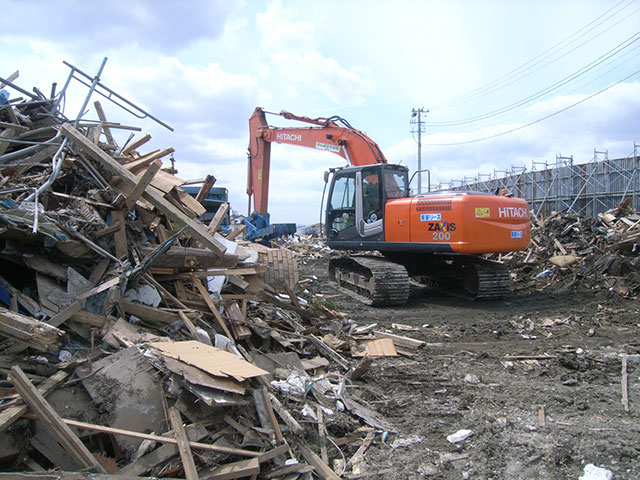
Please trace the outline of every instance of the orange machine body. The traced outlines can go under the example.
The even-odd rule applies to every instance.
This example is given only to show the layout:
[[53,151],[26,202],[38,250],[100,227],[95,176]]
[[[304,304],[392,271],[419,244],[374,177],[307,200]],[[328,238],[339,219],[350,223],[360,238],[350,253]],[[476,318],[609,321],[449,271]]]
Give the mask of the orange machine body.
[[472,193],[463,193],[447,192],[447,193],[389,200],[386,204],[384,234],[385,242],[411,244],[420,244],[423,248],[432,245],[435,252],[448,250],[454,253],[469,254],[478,254],[517,251],[528,247],[530,240],[530,222],[527,202],[523,199],[502,196],[476,195]]

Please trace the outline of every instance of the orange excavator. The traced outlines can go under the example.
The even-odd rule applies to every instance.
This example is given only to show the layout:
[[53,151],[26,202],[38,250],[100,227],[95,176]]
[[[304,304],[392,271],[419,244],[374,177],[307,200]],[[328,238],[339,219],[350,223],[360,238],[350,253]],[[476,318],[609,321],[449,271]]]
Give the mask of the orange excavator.
[[250,133],[247,193],[253,200],[256,215],[267,216],[271,142],[294,145],[328,151],[345,159],[349,166],[331,169],[325,177],[325,183],[331,176],[325,213],[324,231],[328,245],[331,249],[364,252],[329,260],[329,275],[340,289],[367,304],[375,306],[404,304],[408,300],[411,282],[417,282],[476,299],[504,297],[510,289],[510,274],[504,264],[483,258],[481,254],[510,252],[528,248],[530,241],[530,222],[528,204],[524,199],[473,192],[438,192],[414,196],[409,195],[409,172],[405,166],[389,164],[379,147],[373,140],[340,117],[314,118],[299,116],[283,111],[278,114],[286,119],[312,125],[292,128],[273,127],[267,123],[265,111],[258,106],[249,120]]

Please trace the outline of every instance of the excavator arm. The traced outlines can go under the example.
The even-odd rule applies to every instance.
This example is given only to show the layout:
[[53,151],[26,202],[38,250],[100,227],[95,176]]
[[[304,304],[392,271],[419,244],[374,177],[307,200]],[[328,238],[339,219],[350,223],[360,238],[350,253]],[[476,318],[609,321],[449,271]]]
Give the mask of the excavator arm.
[[266,120],[266,112],[258,106],[249,120],[250,134],[248,153],[248,174],[247,193],[249,197],[249,214],[252,214],[251,201],[253,197],[254,210],[261,216],[266,216],[268,208],[271,142],[301,146],[331,152],[345,159],[350,166],[359,166],[387,162],[378,145],[364,133],[350,126],[346,120],[336,116],[328,118],[310,118],[283,111],[278,114],[286,119],[314,125],[307,127],[298,127],[286,128],[269,126]]

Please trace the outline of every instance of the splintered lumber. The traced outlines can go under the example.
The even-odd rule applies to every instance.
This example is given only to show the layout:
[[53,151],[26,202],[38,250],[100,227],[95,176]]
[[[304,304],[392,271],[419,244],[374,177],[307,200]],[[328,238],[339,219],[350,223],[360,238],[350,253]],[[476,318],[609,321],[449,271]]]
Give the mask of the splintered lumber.
[[160,322],[169,324],[179,320],[180,318],[177,314],[148,306],[138,303],[125,301],[121,299],[120,301],[120,305],[124,313],[133,315],[142,319]]
[[181,415],[177,408],[171,407],[169,410],[169,418],[176,437],[178,448],[187,480],[198,480],[198,475],[187,436],[182,423]]
[[107,119],[102,106],[99,101],[95,101],[94,106],[96,110],[97,115],[101,122],[101,126],[107,140],[107,142],[110,146],[115,147],[116,143],[111,132],[110,128],[102,124],[107,123]]
[[[0,433],[10,426],[24,414],[27,412],[28,408],[27,404],[22,404],[7,408],[0,412]],[[38,392],[43,396],[45,396],[54,389],[67,378],[68,374],[63,371],[59,371],[51,377],[45,380],[38,388]]]
[[17,366],[13,366],[10,377],[16,389],[24,400],[38,416],[39,418],[47,428],[55,437],[60,444],[79,466],[95,470],[101,473],[107,473],[103,466],[97,461],[91,453],[75,434],[70,429],[29,380],[22,370]]
[[388,338],[392,339],[395,345],[406,348],[415,349],[419,349],[423,347],[426,342],[414,339],[408,337],[400,336],[380,331],[374,331],[375,336],[378,337]]
[[[189,218],[167,200],[164,197],[162,193],[150,189],[143,193],[143,197],[150,202],[162,213],[180,225],[185,225],[190,233],[200,242],[211,249],[213,255],[222,256],[227,248],[212,236],[200,222]],[[129,187],[133,188],[138,182],[137,177],[131,172],[127,170],[113,158],[92,143],[79,131],[69,124],[59,127],[64,135],[75,143],[78,148],[110,170],[113,174],[122,178]]]
[[212,219],[208,227],[208,231],[213,234],[217,231],[221,224],[229,208],[229,203],[225,202],[219,207],[216,213]]
[[202,477],[206,480],[228,480],[247,477],[260,474],[260,465],[257,458],[248,459],[227,464],[216,468],[208,472],[203,472]]
[[362,444],[355,453],[349,460],[347,463],[347,466],[352,466],[363,461],[365,452],[369,447],[373,441],[376,433],[372,431],[367,434]]
[[52,326],[57,327],[76,314],[82,309],[82,303],[79,301],[75,301],[67,307],[50,319],[47,323]]
[[136,140],[127,146],[122,150],[122,155],[127,155],[132,152],[137,148],[143,145],[148,142],[151,138],[151,134],[145,134],[144,136]]
[[55,327],[43,322],[37,320],[31,317],[25,316],[0,306],[0,335],[22,342],[35,349],[45,352],[53,352],[57,351],[56,344],[60,338],[64,335],[64,332]]
[[[157,465],[167,461],[179,453],[177,445],[171,444],[164,444],[147,454],[139,458],[134,462],[119,469],[119,474],[124,475],[137,476],[141,475]],[[188,425],[185,429],[189,441],[197,442],[203,439],[209,435],[208,431],[201,425]]]
[[152,181],[154,177],[161,167],[161,162],[153,162],[145,171],[131,192],[127,196],[127,211],[131,210],[142,194],[146,189]]
[[305,444],[302,440],[298,440],[296,443],[298,449],[307,463],[314,467],[316,473],[321,479],[328,480],[339,480],[340,478],[318,455],[313,452],[309,446]]
[[272,407],[278,415],[289,427],[293,433],[300,436],[304,435],[304,429],[293,416],[289,413],[275,396],[269,392],[267,397],[270,399]]
[[228,338],[232,339],[234,338],[226,323],[220,314],[217,307],[211,298],[207,289],[195,275],[196,274],[191,274],[192,282],[211,311],[214,315],[217,321],[223,330],[225,334]]
[[[177,445],[177,441],[175,438],[162,436],[153,434],[148,434],[117,428],[104,426],[68,419],[62,419],[63,422],[70,427],[106,433],[113,435],[119,435],[144,440],[151,440],[161,443]],[[203,450],[232,455],[236,455],[248,457],[258,457],[262,453],[248,450],[234,448],[215,445],[202,443],[190,440],[189,444],[191,449]]]
[[621,380],[621,402],[626,412],[629,412],[629,407],[628,384],[628,376],[627,365],[628,361],[626,355],[623,355],[622,359]]
[[205,179],[198,193],[195,198],[198,202],[202,203],[211,190],[217,180],[214,176],[209,174]]

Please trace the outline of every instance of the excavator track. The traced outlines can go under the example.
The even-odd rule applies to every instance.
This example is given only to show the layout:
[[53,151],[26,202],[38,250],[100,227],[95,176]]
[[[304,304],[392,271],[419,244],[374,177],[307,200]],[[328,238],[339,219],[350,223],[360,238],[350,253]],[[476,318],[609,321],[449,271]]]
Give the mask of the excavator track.
[[504,264],[478,258],[471,259],[467,258],[449,262],[435,262],[421,265],[419,274],[414,267],[413,278],[423,285],[444,294],[457,296],[472,300],[482,300],[501,299],[509,294],[511,282],[510,277],[510,272]]
[[406,267],[380,257],[366,256],[350,256],[331,259],[329,266],[329,276],[336,283],[339,290],[370,306],[379,306],[402,305],[406,303],[409,296],[410,282]]
[[509,271],[505,265],[497,262],[484,261],[467,266],[464,285],[466,294],[475,300],[478,299],[498,299],[503,298],[509,294],[511,282]]

